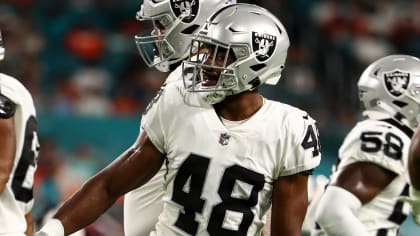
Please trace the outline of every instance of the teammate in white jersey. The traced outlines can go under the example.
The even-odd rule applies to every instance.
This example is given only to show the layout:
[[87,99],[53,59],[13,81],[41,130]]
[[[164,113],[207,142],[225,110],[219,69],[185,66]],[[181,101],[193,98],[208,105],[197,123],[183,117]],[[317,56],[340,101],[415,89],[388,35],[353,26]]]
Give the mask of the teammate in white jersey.
[[410,143],[414,128],[418,125],[418,118],[420,110],[420,62],[418,58],[404,55],[392,55],[380,59],[372,63],[363,73],[358,81],[359,97],[362,105],[365,119],[359,122],[348,134],[339,150],[339,157],[334,167],[330,182],[325,192],[314,206],[317,220],[312,235],[318,235],[363,236],[367,235],[378,236],[385,236],[398,235],[400,226],[406,218],[409,212],[408,205],[398,201],[399,197],[408,195],[408,187],[405,164],[407,161]]
[[[122,194],[146,182],[160,169],[162,164],[167,165],[164,181],[164,206],[155,229],[150,235],[261,235],[265,212],[272,206],[272,218],[271,231],[273,235],[300,235],[301,228],[307,205],[307,176],[320,162],[318,135],[314,120],[305,112],[291,106],[263,98],[258,92],[258,87],[268,80],[277,80],[283,70],[289,44],[287,33],[282,24],[269,11],[254,5],[236,4],[224,8],[213,15],[193,40],[189,60],[183,64],[184,81],[170,83],[164,87],[154,100],[143,123],[144,130],[135,145],[126,152],[110,166],[91,179],[59,209],[55,217],[42,228],[38,235],[65,235],[89,224],[103,212]],[[196,53],[203,54],[196,58]]]
[[[144,34],[139,34],[134,37],[141,56],[149,67],[154,67],[160,71],[165,72],[173,71],[167,78],[165,83],[169,83],[173,81],[182,80],[182,74],[180,64],[188,55],[192,35],[199,30],[211,13],[231,3],[236,2],[236,0],[187,0],[181,1],[159,0],[144,0],[140,10],[137,14],[137,19],[145,25],[143,30]],[[136,236],[147,235],[153,230],[159,215],[163,208],[163,202],[164,190],[163,186],[166,169],[164,164],[159,172],[149,181],[144,185],[126,194],[124,198],[124,232],[126,236]],[[138,219],[142,219],[140,223]],[[144,119],[145,115],[141,118]]]
[[[1,73],[0,74],[0,180],[0,235],[14,236],[33,235],[33,227],[31,210],[34,202],[33,195],[33,184],[39,146],[36,133],[37,129],[37,124],[35,110],[32,98],[30,94],[24,86],[16,79]],[[0,35],[0,61],[4,58],[5,49],[2,45],[1,34]]]

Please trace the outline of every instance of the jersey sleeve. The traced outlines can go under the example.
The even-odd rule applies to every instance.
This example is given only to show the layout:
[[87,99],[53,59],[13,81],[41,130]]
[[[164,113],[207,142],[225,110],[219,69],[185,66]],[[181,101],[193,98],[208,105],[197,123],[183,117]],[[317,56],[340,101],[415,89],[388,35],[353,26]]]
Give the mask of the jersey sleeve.
[[378,122],[362,122],[354,127],[347,136],[339,150],[339,163],[337,167],[339,169],[356,162],[370,162],[389,170],[398,174],[404,174],[404,168],[402,158],[407,148],[408,144],[402,136],[400,132],[394,128],[388,125],[382,124]]
[[166,94],[165,88],[167,87],[163,86],[157,94],[148,105],[145,112],[142,117],[141,124],[142,130],[146,131],[147,134],[150,140],[161,153],[165,154],[164,139],[165,141],[164,122],[162,121],[166,105],[164,99],[165,101],[165,92]]
[[142,129],[147,132],[148,137],[155,146],[162,154],[166,154],[167,148],[169,131],[176,125],[178,111],[177,110],[179,106],[183,101],[183,100],[179,92],[179,86],[182,86],[181,80],[179,83],[171,83],[164,85],[154,98],[149,104],[142,118]]
[[312,170],[320,164],[321,157],[321,153],[319,139],[319,134],[315,120],[310,117],[306,112],[295,112],[298,113],[290,117],[286,123],[287,131],[283,136],[285,137],[284,146],[282,153],[281,163],[277,171],[278,177],[296,174],[302,172]]

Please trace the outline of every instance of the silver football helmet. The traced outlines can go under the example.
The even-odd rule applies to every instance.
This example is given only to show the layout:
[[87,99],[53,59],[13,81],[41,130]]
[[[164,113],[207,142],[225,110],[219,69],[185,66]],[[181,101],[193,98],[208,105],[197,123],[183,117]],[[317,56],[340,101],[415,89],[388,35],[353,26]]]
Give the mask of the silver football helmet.
[[184,59],[188,56],[188,50],[191,40],[191,35],[199,29],[204,24],[206,20],[212,13],[229,4],[237,2],[235,0],[144,0],[140,10],[137,14],[137,19],[145,24],[150,23],[150,30],[144,29],[144,35],[139,34],[135,36],[135,41],[141,56],[145,62],[149,67],[153,66],[161,71],[166,72],[170,70],[169,65],[177,63]]
[[3,60],[5,55],[5,49],[3,45],[2,37],[1,30],[0,32],[0,60]]
[[373,118],[377,118],[390,117],[411,128],[415,128],[418,124],[420,117],[420,61],[418,58],[406,55],[391,55],[380,59],[372,63],[363,73],[358,81],[359,97],[361,103],[364,110],[363,114],[368,117]]
[[[235,4],[226,7],[212,15],[202,29],[193,38],[188,60],[183,62],[183,77],[186,88],[192,92],[200,92],[205,102],[212,104],[220,102],[227,96],[237,94],[249,90],[253,90],[265,83],[276,84],[281,75],[286,59],[289,42],[288,34],[280,21],[266,9],[255,5],[247,4]],[[214,71],[219,70],[217,83],[208,83],[206,79],[208,71]],[[215,63],[220,51],[225,56],[223,65]],[[206,53],[207,48],[212,48],[212,56]],[[235,58],[233,62],[226,60],[231,57]]]

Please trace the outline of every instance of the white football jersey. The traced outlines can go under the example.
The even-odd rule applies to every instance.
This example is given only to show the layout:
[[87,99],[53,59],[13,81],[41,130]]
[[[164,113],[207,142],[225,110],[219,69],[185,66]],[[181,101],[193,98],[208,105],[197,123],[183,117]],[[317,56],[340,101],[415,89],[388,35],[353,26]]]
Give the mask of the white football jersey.
[[[158,220],[158,217],[163,208],[163,203],[162,199],[164,195],[164,190],[163,186],[164,182],[164,174],[167,172],[164,164],[157,174],[148,182],[142,186],[126,194],[124,200],[124,230],[125,236],[139,236],[148,235],[153,231]],[[180,66],[168,76],[165,82],[166,84],[182,80],[182,66]],[[141,125],[143,122],[145,115],[143,115]],[[146,108],[147,111],[150,107]],[[142,218],[141,222],[138,221]]]
[[197,106],[201,101],[199,94],[186,92],[182,82],[175,82],[167,85],[165,89],[158,95],[144,120],[143,127],[152,142],[166,157],[166,162],[164,206],[155,230],[151,235],[167,236],[176,235],[260,235],[266,211],[270,208],[273,184],[279,178],[313,169],[320,164],[320,154],[317,129],[314,120],[305,112],[291,106],[266,99],[260,110],[247,120],[240,122],[231,122],[228,129],[218,116],[212,106],[204,104]]
[[[404,164],[407,160],[410,141],[413,131],[407,127],[403,127],[393,120],[372,120],[368,119],[360,122],[349,132],[339,150],[339,158],[333,168],[331,179],[334,180],[342,169],[351,164],[357,162],[368,162],[373,163],[397,174],[396,178],[372,200],[361,207],[356,214],[368,231],[370,235],[398,235],[399,227],[406,218],[409,213],[409,206],[397,200],[399,196],[408,195],[408,183],[406,182]],[[311,235],[325,235],[317,224]]]
[[16,143],[16,151],[14,161],[14,165],[9,180],[5,189],[0,195],[0,235],[17,236],[23,236],[27,227],[25,218],[25,214],[31,211],[33,204],[33,189],[34,175],[37,164],[37,158],[39,149],[39,145],[37,137],[37,123],[35,109],[31,95],[23,85],[15,79],[4,74],[0,74],[0,93],[8,98],[16,104],[16,112],[13,118],[15,123]]

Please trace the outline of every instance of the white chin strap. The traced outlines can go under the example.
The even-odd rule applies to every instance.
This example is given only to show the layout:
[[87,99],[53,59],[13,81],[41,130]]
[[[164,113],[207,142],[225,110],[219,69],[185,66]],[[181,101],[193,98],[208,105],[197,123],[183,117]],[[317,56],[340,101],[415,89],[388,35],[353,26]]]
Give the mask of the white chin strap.
[[163,61],[165,62],[161,62],[155,65],[154,67],[161,72],[169,72],[170,68],[169,62],[167,61]]
[[222,101],[226,98],[226,91],[212,91],[210,92],[199,92],[200,95],[204,102],[211,105],[216,104]]

